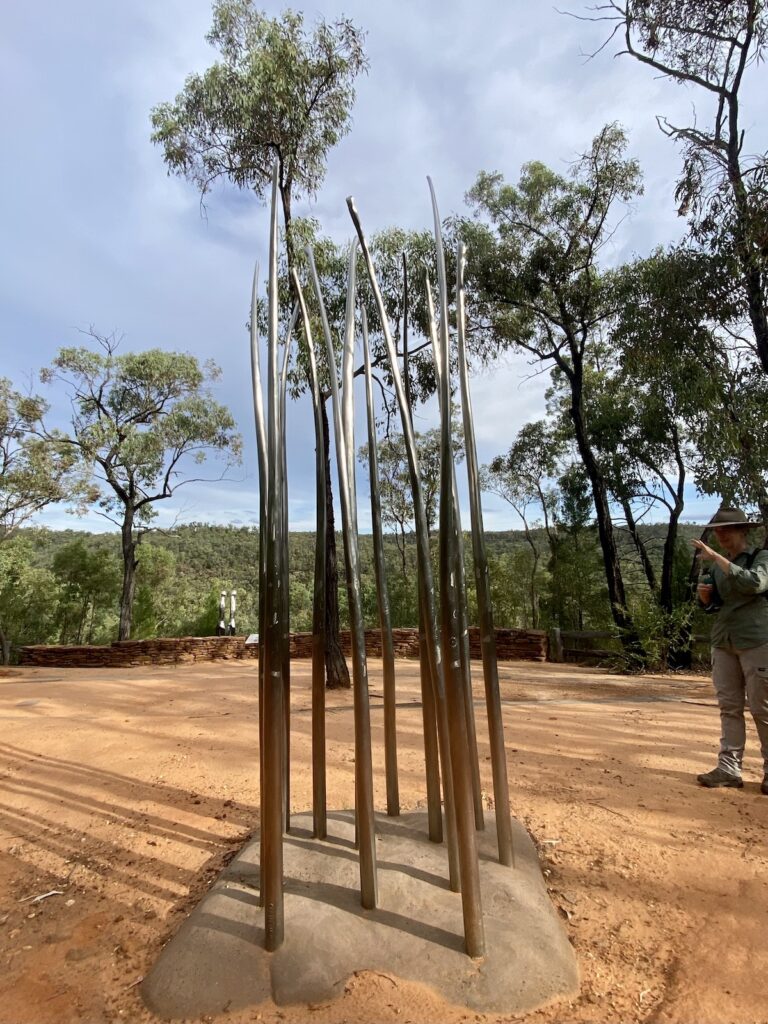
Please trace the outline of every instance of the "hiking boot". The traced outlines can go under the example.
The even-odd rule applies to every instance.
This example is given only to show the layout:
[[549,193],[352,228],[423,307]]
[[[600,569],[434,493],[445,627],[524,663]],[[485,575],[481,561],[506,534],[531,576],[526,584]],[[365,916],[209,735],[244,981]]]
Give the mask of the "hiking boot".
[[764,795],[768,795],[768,774],[766,774],[763,779],[761,786],[761,793]]
[[[743,782],[741,778],[726,771],[719,767],[715,767],[712,771],[698,775],[697,780],[701,785],[707,788],[729,787],[738,788],[743,788]],[[762,792],[768,792],[768,784],[764,783]]]

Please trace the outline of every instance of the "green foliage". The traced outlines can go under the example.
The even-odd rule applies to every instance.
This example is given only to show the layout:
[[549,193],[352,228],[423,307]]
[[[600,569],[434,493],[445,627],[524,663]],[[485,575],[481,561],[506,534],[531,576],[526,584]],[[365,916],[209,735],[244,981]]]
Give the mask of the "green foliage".
[[529,547],[517,547],[511,551],[500,555],[489,556],[489,571],[495,626],[507,628],[525,628],[531,626],[531,607],[529,597],[529,582],[533,567],[533,554]]
[[[17,531],[36,513],[48,505],[78,491],[82,486],[82,481],[73,470],[74,455],[58,434],[46,435],[42,419],[48,407],[42,399],[17,392],[8,379],[0,376],[0,555],[10,543]],[[30,618],[42,603],[47,577],[31,566],[23,544],[5,555],[0,571],[0,659],[6,664],[11,654],[11,646],[26,642],[34,630],[34,618]],[[41,613],[40,632],[47,636],[49,617],[47,608]]]
[[177,573],[176,558],[171,550],[144,541],[141,546],[137,575],[137,585],[133,608],[132,637],[136,639],[171,635],[175,623],[183,619],[185,603]]
[[711,118],[696,116],[691,125],[674,125],[665,118],[658,119],[663,132],[682,146],[684,164],[675,194],[681,215],[688,217],[692,239],[731,263],[737,276],[745,314],[753,333],[753,348],[764,373],[768,373],[768,289],[766,233],[768,215],[768,153],[748,145],[743,115],[745,96],[742,87],[749,68],[763,62],[768,44],[768,9],[763,0],[626,0],[613,0],[599,7],[599,21],[616,21],[626,53],[675,82],[693,89],[694,96],[711,105]]
[[33,559],[34,545],[30,536],[20,535],[0,545],[0,649],[0,656],[4,664],[15,655],[18,648],[26,644],[55,642],[59,636],[55,613],[57,594],[57,582],[50,570],[35,565]]
[[56,616],[59,644],[107,643],[114,638],[116,630],[116,608],[120,585],[120,567],[116,552],[101,548],[89,549],[84,540],[78,539],[57,551],[53,558],[52,569],[59,586]]
[[[411,528],[413,519],[413,503],[404,436],[399,433],[391,433],[377,440],[382,524],[386,527],[394,528],[404,543],[406,532]],[[415,437],[428,532],[432,532],[437,521],[440,483],[440,428],[432,428],[424,433],[415,432]],[[455,422],[452,429],[455,462],[463,460],[463,429]],[[363,444],[358,451],[358,459],[363,466],[368,466],[368,444]]]
[[598,541],[594,527],[557,538],[548,566],[549,584],[543,607],[542,627],[558,625],[562,629],[609,629],[612,624],[611,613]]
[[154,502],[170,497],[186,481],[178,480],[187,462],[202,463],[209,451],[225,452],[229,463],[239,461],[242,445],[230,412],[214,400],[208,386],[216,380],[220,372],[213,362],[201,368],[195,356],[154,349],[139,353],[118,355],[115,339],[93,335],[103,351],[72,347],[61,349],[52,366],[41,373],[43,381],[65,387],[73,401],[72,431],[66,440],[95,475],[97,492],[89,495],[89,501],[96,501],[103,513],[122,525],[127,510],[133,523],[149,523],[155,515]]
[[87,502],[97,504],[101,514],[120,526],[122,537],[123,579],[118,635],[121,640],[130,638],[139,542],[156,515],[155,503],[172,497],[178,489],[196,479],[188,475],[192,467],[204,463],[209,453],[224,453],[228,464],[240,461],[241,441],[229,410],[215,401],[208,386],[219,376],[218,368],[211,362],[201,368],[195,356],[156,349],[117,356],[118,341],[92,333],[102,351],[81,348],[63,348],[50,368],[42,372],[43,381],[62,385],[70,395],[73,409],[71,434],[58,437],[79,458],[81,466],[94,476]]
[[768,510],[768,432],[766,428],[766,409],[768,405],[768,376],[753,362],[731,360],[723,364],[717,383],[721,400],[718,407],[700,409],[697,449],[693,464],[698,486],[704,493],[721,495],[724,501],[745,506],[759,505],[764,516]]
[[8,538],[37,512],[49,504],[64,499],[77,485],[72,473],[73,455],[60,441],[58,435],[43,436],[43,418],[49,406],[39,397],[24,395],[14,389],[7,378],[0,377],[0,542]]
[[[24,530],[0,550],[0,626],[4,615],[9,625],[6,633],[14,645],[60,642],[62,638],[75,643],[81,615],[84,623],[80,633],[82,642],[107,643],[114,639],[117,622],[120,544],[117,535],[70,531]],[[137,572],[136,637],[214,635],[219,621],[220,590],[237,590],[237,634],[257,633],[258,569],[258,532],[249,528],[193,524],[153,535],[151,543],[143,543]],[[561,483],[556,515],[556,545],[539,562],[537,584],[541,597],[541,628],[609,629],[611,619],[594,527],[565,510],[586,499],[575,483],[569,489]],[[495,622],[500,626],[523,628],[531,625],[529,577],[532,555],[523,530],[487,534]],[[393,535],[384,536],[393,627],[414,627],[418,621],[414,544],[407,547],[405,574]],[[314,550],[313,533],[290,534],[291,629],[310,632]],[[378,628],[371,536],[360,537],[361,582],[366,628]],[[682,526],[675,562],[676,603],[683,607],[688,596],[689,539],[701,530]],[[654,633],[645,585],[631,587],[631,605],[641,610],[646,635]],[[465,535],[470,623],[477,623],[469,536]],[[642,528],[653,558],[660,559],[662,526]],[[637,555],[627,540],[622,541],[621,559],[630,566]],[[548,546],[544,531],[533,527],[534,540],[544,549]],[[342,619],[346,623],[345,587],[340,588]],[[707,632],[703,620],[695,625],[695,632]],[[83,597],[90,602],[83,615]]]
[[467,197],[479,219],[459,225],[468,245],[468,277],[481,334],[486,335],[480,349],[490,356],[507,346],[520,345],[541,359],[554,360],[565,373],[572,374],[597,326],[610,315],[613,307],[597,269],[598,256],[611,236],[609,221],[616,203],[626,203],[642,192],[640,169],[636,160],[625,157],[626,135],[617,124],[607,125],[595,138],[589,151],[576,161],[568,178],[557,174],[538,161],[525,164],[517,186],[508,184],[499,173],[482,172]]
[[[437,271],[434,239],[431,233],[389,228],[372,236],[369,243],[390,328],[398,351],[402,351],[405,330],[408,334],[408,382],[413,403],[424,402],[435,392],[434,365],[428,335],[426,276],[435,281]],[[309,281],[308,259],[303,247],[311,245],[332,337],[339,355],[344,331],[349,248],[319,234],[317,222],[297,219],[291,223],[295,251],[290,258],[299,276],[310,316],[322,389],[328,394],[329,375],[317,300]],[[358,306],[366,312],[373,374],[382,384],[381,392],[388,416],[397,413],[383,331],[362,255],[358,252],[356,271]],[[308,365],[305,344],[294,348],[289,380],[292,395],[296,397],[308,387]],[[280,301],[285,323],[294,302],[288,276],[288,256],[281,261],[281,284]],[[403,282],[404,268],[408,279],[407,326],[404,322],[406,307]]]
[[327,154],[349,130],[355,78],[367,68],[362,34],[348,18],[329,23],[321,19],[311,32],[306,31],[303,14],[286,9],[279,18],[269,18],[250,0],[216,0],[213,6],[213,23],[206,40],[219,51],[221,58],[202,74],[190,74],[176,100],[157,105],[152,112],[152,141],[161,146],[170,173],[178,174],[193,182],[203,196],[221,178],[263,195],[271,179],[273,159],[279,159],[283,198],[315,195],[323,179]]
[[216,635],[220,617],[219,601],[220,597],[220,591],[218,586],[214,586],[209,590],[198,616],[192,620],[189,626],[182,631],[186,634],[193,636],[211,636]]
[[633,615],[642,638],[644,649],[648,652],[650,665],[663,669],[668,663],[670,655],[676,650],[683,650],[691,641],[691,637],[696,634],[706,635],[709,631],[709,624],[693,598],[688,576],[690,567],[690,548],[687,541],[679,540],[675,550],[673,590],[674,602],[671,612],[661,608],[646,589],[634,591],[632,601]]

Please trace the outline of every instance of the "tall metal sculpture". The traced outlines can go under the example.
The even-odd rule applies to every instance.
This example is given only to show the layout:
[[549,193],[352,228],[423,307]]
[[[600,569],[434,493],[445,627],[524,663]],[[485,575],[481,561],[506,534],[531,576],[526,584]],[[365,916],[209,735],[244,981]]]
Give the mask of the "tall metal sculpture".
[[362,342],[364,361],[368,448],[373,547],[383,666],[384,736],[387,813],[393,817],[400,814],[397,759],[395,670],[395,662],[385,564],[379,483],[378,460],[367,315],[363,306],[361,313]]
[[465,345],[465,245],[460,241],[457,253],[457,281],[456,288],[457,354],[460,385],[466,462],[468,475],[474,570],[480,623],[480,638],[490,744],[498,850],[500,863],[509,866],[514,864],[507,770],[504,740],[489,573],[482,514],[478,465]]
[[[433,316],[432,332],[440,402],[441,446],[439,563],[440,567],[440,611],[438,616],[426,516],[410,405],[371,255],[353,199],[347,202],[379,317],[404,436],[416,524],[419,602],[423,645],[422,672],[430,839],[446,839],[449,887],[462,895],[466,953],[475,958],[484,955],[485,943],[475,830],[483,826],[470,673],[462,540],[453,450],[449,304],[439,212],[430,180],[438,271],[438,316]],[[292,287],[297,300],[278,368],[277,243],[277,167],[272,192],[267,309],[267,400],[263,400],[256,321],[257,271],[254,276],[251,323],[254,408],[258,442],[260,497],[260,631],[261,895],[265,913],[266,949],[278,949],[284,934],[282,837],[290,822],[290,691],[286,421],[286,384],[291,338],[300,315],[315,417],[318,536],[324,536],[326,502],[321,387],[313,335],[313,322],[298,275],[292,270]],[[354,365],[357,331],[355,278],[358,244],[350,247],[340,389],[336,349],[311,248],[307,249],[308,267],[324,344],[333,414],[353,663],[355,752],[355,802],[361,902],[369,910],[377,906],[377,873],[368,675],[360,584],[354,456]],[[512,862],[510,819],[496,663],[465,352],[463,274],[464,256],[458,255],[457,308],[458,363],[471,502],[473,548],[478,595],[500,861]],[[368,325],[364,310],[361,319],[376,574],[384,672],[384,731],[387,813],[399,814],[396,739],[394,658],[385,582]],[[312,717],[313,823],[317,838],[326,836],[324,661],[324,565],[321,545],[316,546],[313,622]],[[441,820],[441,784],[445,821]]]
[[[470,760],[470,766],[475,820],[477,829],[484,829],[484,818],[478,756],[471,674],[467,610],[466,582],[464,552],[455,466],[452,466],[452,489],[455,512],[453,527],[456,539],[456,578],[458,593],[457,601],[459,621],[458,626],[462,676]],[[443,411],[442,379],[444,371],[443,355],[439,344],[431,282],[426,274],[425,288],[427,296],[428,326],[433,352],[439,404],[442,423]]]
[[316,453],[316,532],[313,601],[312,654],[312,749],[313,831],[316,838],[324,838],[327,833],[326,771],[325,740],[325,608],[326,552],[325,544],[327,504],[322,397],[315,354],[311,322],[301,284],[294,268],[291,277],[300,310],[308,361],[310,386],[313,404]]
[[390,371],[398,402],[409,470],[416,528],[420,599],[424,605],[427,640],[427,651],[436,710],[438,741],[442,774],[450,886],[455,891],[459,891],[459,860],[454,799],[448,712],[440,644],[426,516],[414,433],[391,330],[370,252],[353,199],[349,197],[347,203],[358,237],[380,319],[389,362]]
[[451,428],[451,398],[449,377],[448,298],[441,227],[431,179],[429,185],[432,199],[436,244],[440,310],[439,330],[441,411],[440,540],[440,573],[441,627],[446,680],[452,763],[466,947],[470,956],[482,956],[485,949],[471,779],[472,768],[470,756],[461,651],[458,581],[459,572],[456,516],[457,509]]
[[307,251],[312,281],[319,308],[327,355],[333,410],[335,442],[342,520],[347,590],[351,629],[353,673],[355,743],[355,805],[360,864],[362,905],[369,910],[377,905],[377,893],[372,761],[367,665],[360,588],[354,474],[353,404],[351,400],[351,361],[354,350],[355,268],[355,250],[351,248],[349,261],[343,367],[346,379],[344,408],[340,399],[333,342],[313,253],[310,247]]

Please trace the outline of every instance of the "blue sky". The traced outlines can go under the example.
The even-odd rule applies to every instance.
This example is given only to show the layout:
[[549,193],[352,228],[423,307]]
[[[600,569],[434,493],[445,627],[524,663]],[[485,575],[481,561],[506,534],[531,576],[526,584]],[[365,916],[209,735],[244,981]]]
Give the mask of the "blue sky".
[[[217,360],[223,371],[215,396],[231,408],[245,437],[245,463],[228,481],[182,490],[160,519],[253,523],[258,508],[255,448],[250,410],[247,317],[253,261],[264,258],[268,212],[254,197],[225,187],[211,194],[204,219],[193,186],[166,174],[160,151],[150,143],[149,109],[179,92],[186,74],[207,67],[215,56],[203,39],[211,21],[209,0],[71,0],[66,4],[43,0],[34,5],[6,4],[0,50],[4,157],[0,164],[5,267],[0,275],[0,372],[21,387],[51,361],[60,345],[81,343],[80,328],[125,334],[124,351],[159,346]],[[314,203],[300,203],[294,213],[318,218],[325,232],[341,241],[352,235],[344,198],[353,193],[368,233],[393,224],[423,229],[432,223],[425,175],[432,175],[443,215],[459,209],[479,170],[498,170],[514,181],[523,162],[537,158],[563,170],[607,121],[621,121],[645,173],[645,193],[617,232],[609,258],[618,261],[680,236],[684,226],[676,215],[672,196],[680,155],[655,125],[658,112],[686,122],[698,98],[609,49],[591,60],[584,59],[603,39],[603,28],[570,18],[551,7],[518,0],[364,2],[303,6],[307,21],[347,15],[366,30],[371,72],[359,82],[352,132],[330,156],[325,184]],[[542,414],[546,377],[533,377],[523,359],[510,358],[471,381],[481,462],[506,449],[523,423]],[[289,463],[292,528],[311,528],[314,522],[313,443],[309,404],[305,398],[289,407]],[[765,102],[758,70],[746,83],[743,114],[747,130],[761,117],[764,149]],[[493,530],[518,526],[511,508],[486,495],[486,525]],[[105,528],[96,516],[77,521],[57,507],[39,520],[53,526]],[[707,517],[714,502],[691,495],[688,518]],[[366,481],[358,481],[362,528],[368,524]],[[435,424],[434,407],[425,408],[417,429]],[[584,13],[582,2],[565,2],[565,10]],[[268,14],[278,14],[283,5],[264,2]]]

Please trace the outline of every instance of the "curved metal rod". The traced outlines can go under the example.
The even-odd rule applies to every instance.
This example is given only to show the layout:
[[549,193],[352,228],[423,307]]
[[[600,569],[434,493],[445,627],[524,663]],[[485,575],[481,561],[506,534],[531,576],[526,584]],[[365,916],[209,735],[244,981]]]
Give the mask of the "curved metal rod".
[[357,516],[354,432],[354,392],[353,388],[354,374],[355,330],[355,303],[356,245],[352,245],[350,252],[348,267],[348,284],[345,309],[345,323],[341,379],[341,420],[343,428],[347,478],[349,490],[351,507]]
[[440,545],[440,592],[442,639],[445,662],[445,681],[448,706],[462,901],[466,951],[470,957],[482,957],[485,952],[485,942],[473,806],[459,636],[458,558],[452,466],[451,407],[449,371],[448,322],[448,300],[440,220],[432,181],[428,178],[432,203],[436,244],[440,306],[439,341],[443,369],[440,382],[442,399],[441,404]]
[[299,315],[299,308],[297,302],[293,308],[285,339],[279,386],[279,437],[281,472],[281,502],[283,542],[280,549],[281,603],[281,619],[282,631],[281,660],[283,676],[283,714],[284,728],[283,751],[284,760],[283,779],[283,814],[285,831],[290,832],[290,700],[291,678],[290,639],[290,594],[289,525],[287,462],[287,427],[286,404],[287,380],[291,341]]
[[[475,822],[476,829],[484,829],[484,820],[472,683],[468,625],[466,580],[464,548],[455,465],[452,457],[451,461],[452,477],[452,489],[455,512],[456,549],[457,553],[458,621],[462,681],[463,685]],[[444,364],[438,341],[434,305],[430,279],[427,272],[425,279],[428,313],[428,326],[438,387],[438,401],[442,416],[442,397],[441,384]]]
[[426,610],[428,640],[427,649],[437,712],[438,740],[442,768],[450,887],[457,892],[460,886],[458,848],[457,843],[447,706],[440,642],[434,600],[434,588],[427,526],[415,439],[395,346],[372,259],[353,198],[348,196],[347,205],[357,232],[379,315],[401,416],[401,421],[407,454],[413,501],[420,572],[419,576],[420,596]]
[[[377,904],[377,889],[373,784],[369,697],[360,583],[356,509],[352,502],[353,490],[349,480],[347,449],[352,439],[343,421],[333,344],[312,249],[306,248],[311,278],[320,310],[327,351],[333,410],[347,584],[351,632],[353,672],[355,736],[355,804],[359,851],[362,906],[372,910]],[[355,279],[355,251],[352,247],[348,271],[348,304],[350,292],[354,303]],[[354,319],[351,328],[349,314],[345,334],[345,347],[354,343]]]
[[282,632],[280,591],[281,583],[282,505],[281,462],[279,447],[279,404],[277,360],[278,325],[277,222],[278,164],[274,161],[270,225],[268,306],[268,369],[267,458],[268,462],[266,544],[266,631],[264,639],[265,672],[264,687],[264,804],[262,809],[263,853],[261,868],[263,900],[265,911],[265,943],[267,951],[274,951],[282,944],[284,937],[283,866],[282,834],[283,812],[283,707]]
[[316,449],[316,513],[312,654],[312,742],[313,832],[316,838],[325,838],[327,834],[327,807],[325,729],[325,602],[326,542],[326,479],[324,461],[322,403],[311,324],[300,282],[296,270],[292,269],[291,274],[295,291],[300,306],[308,357],[309,374],[313,405]]
[[397,758],[395,661],[387,583],[382,526],[377,446],[367,318],[365,308],[361,306],[361,319],[366,401],[369,472],[374,562],[381,640],[383,671],[384,735],[387,812],[392,817],[400,814]]
[[506,866],[514,865],[514,855],[510,814],[508,781],[492,605],[483,523],[477,454],[469,386],[465,339],[465,293],[464,282],[465,248],[463,243],[459,243],[457,254],[457,350],[469,492],[474,569],[480,626],[480,642],[483,667],[492,769],[499,861]]
[[[426,636],[428,615],[421,598],[420,567],[417,559],[417,593],[419,640],[419,677],[422,700],[422,715],[428,823],[428,833],[430,841],[440,844],[443,839],[439,752],[435,695],[430,670]],[[402,334],[404,387],[409,417],[413,421],[408,339],[409,305],[409,286],[406,255],[402,252],[403,281],[403,323]]]
[[[252,283],[250,322],[250,346],[252,389],[257,446],[259,485],[259,582],[258,605],[259,642],[258,651],[258,690],[260,807],[264,807],[264,677],[265,663],[263,646],[266,633],[266,539],[267,505],[267,448],[260,362],[258,327],[258,287],[259,265],[256,261]],[[260,831],[260,862],[263,862],[263,846],[264,832],[263,827]],[[260,883],[259,899],[263,903],[263,887]]]

